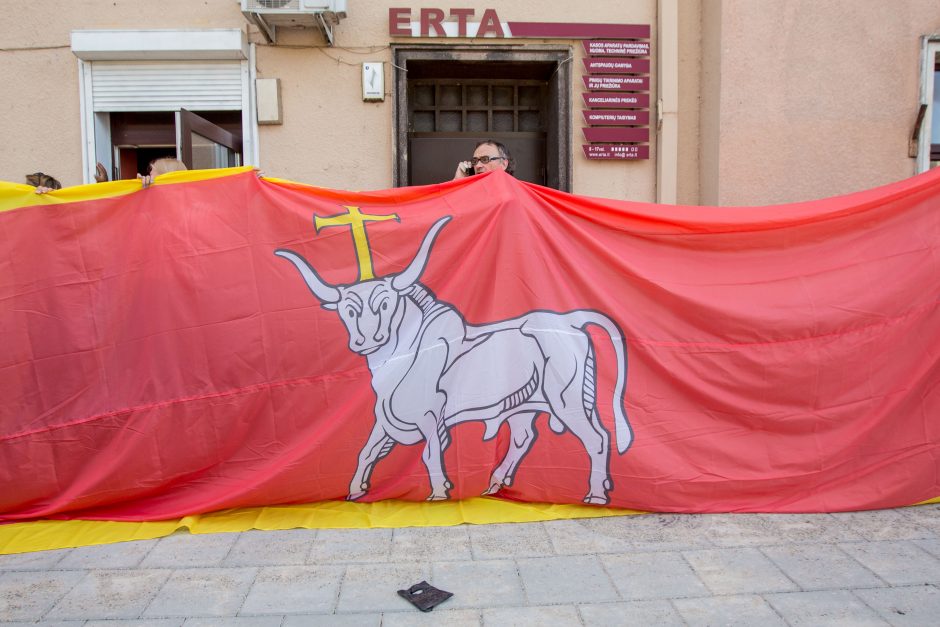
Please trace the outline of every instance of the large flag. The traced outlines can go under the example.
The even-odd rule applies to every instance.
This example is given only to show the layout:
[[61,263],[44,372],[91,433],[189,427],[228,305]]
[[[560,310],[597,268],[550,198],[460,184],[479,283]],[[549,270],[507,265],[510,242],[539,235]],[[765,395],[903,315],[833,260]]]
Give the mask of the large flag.
[[241,168],[212,178],[183,174],[130,194],[127,182],[91,186],[40,197],[6,183],[0,192],[0,414],[0,521],[57,517],[149,521],[236,507],[351,499],[458,499],[485,494],[516,501],[594,504],[666,512],[813,512],[892,507],[940,497],[940,169],[887,187],[831,199],[778,206],[732,208],[665,206],[568,195],[494,173],[440,185],[371,192],[336,191],[263,178]]

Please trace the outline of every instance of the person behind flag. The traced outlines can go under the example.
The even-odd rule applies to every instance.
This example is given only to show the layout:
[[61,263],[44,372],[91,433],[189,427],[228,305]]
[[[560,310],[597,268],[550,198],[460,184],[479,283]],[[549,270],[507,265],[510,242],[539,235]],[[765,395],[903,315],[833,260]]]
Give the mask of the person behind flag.
[[47,193],[51,191],[61,189],[62,185],[58,180],[51,176],[40,171],[34,173],[25,175],[26,183],[37,188],[35,193],[40,194]]
[[504,144],[491,139],[487,139],[476,144],[472,159],[458,163],[453,181],[477,174],[498,170],[502,170],[513,175],[515,163],[509,151]]
[[149,164],[148,175],[137,175],[142,183],[144,188],[149,187],[153,183],[153,179],[158,176],[169,172],[186,170],[188,169],[184,163],[178,159],[166,157],[162,157],[154,160]]

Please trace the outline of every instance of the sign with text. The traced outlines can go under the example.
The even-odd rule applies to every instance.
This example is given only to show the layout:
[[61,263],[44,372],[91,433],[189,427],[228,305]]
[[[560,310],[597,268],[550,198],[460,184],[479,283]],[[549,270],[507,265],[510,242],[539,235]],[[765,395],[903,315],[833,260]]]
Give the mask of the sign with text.
[[649,56],[650,52],[650,43],[645,41],[602,40],[583,40],[582,43],[585,54],[592,56]]
[[590,125],[613,125],[618,126],[645,125],[649,125],[649,112],[638,110],[583,110],[583,115],[585,122]]
[[601,38],[616,39],[649,39],[651,31],[650,24],[617,24],[529,22],[502,21],[494,9],[454,8],[445,9],[428,7],[413,10],[406,7],[393,7],[388,10],[388,34],[395,37],[524,38],[593,39]]
[[618,58],[587,58],[582,60],[586,71],[591,74],[619,74],[642,73],[649,73],[650,69],[650,59]]
[[645,142],[649,141],[649,127],[587,127],[582,129],[585,137],[589,142]]
[[631,91],[648,91],[650,80],[648,76],[583,76],[582,78],[586,88],[590,90]]
[[647,108],[650,104],[650,98],[649,94],[635,93],[582,93],[584,105],[590,108]]
[[586,144],[582,145],[585,156],[589,159],[632,160],[649,159],[649,145],[593,144]]

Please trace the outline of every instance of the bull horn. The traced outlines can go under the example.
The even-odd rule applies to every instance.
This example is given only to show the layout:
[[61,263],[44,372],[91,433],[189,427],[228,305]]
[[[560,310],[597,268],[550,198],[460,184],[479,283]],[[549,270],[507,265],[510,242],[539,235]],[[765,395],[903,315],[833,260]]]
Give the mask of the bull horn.
[[431,247],[438,233],[451,218],[450,216],[445,216],[434,223],[426,235],[415,257],[406,269],[393,278],[392,283],[392,287],[397,291],[401,291],[408,288],[419,279],[426,265]]
[[277,249],[274,254],[284,258],[292,262],[301,274],[311,292],[324,304],[337,303],[340,299],[340,293],[338,289],[328,284],[321,279],[316,272],[303,257],[292,251],[284,249]]

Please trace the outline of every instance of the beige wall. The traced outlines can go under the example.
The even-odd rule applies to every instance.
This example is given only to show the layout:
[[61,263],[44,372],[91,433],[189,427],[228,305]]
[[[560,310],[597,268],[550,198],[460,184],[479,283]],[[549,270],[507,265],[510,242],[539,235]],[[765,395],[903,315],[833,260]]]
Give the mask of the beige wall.
[[[762,204],[822,197],[866,188],[912,175],[915,163],[906,154],[920,82],[920,36],[940,30],[940,13],[934,0],[853,0],[765,2],[757,0],[682,0],[679,4],[679,67],[677,199],[682,204]],[[392,83],[387,16],[388,6],[474,7],[480,15],[483,8],[468,2],[349,0],[348,16],[336,29],[336,47],[327,47],[318,33],[281,31],[279,46],[268,46],[253,27],[248,31],[257,48],[257,76],[281,79],[284,125],[259,127],[260,165],[265,174],[338,189],[373,189],[391,187],[393,166]],[[81,183],[81,144],[78,64],[68,45],[70,30],[98,28],[248,28],[236,0],[167,0],[146,3],[129,0],[41,0],[9,4],[0,27],[0,112],[0,134],[7,149],[0,153],[0,179],[21,182],[25,173],[42,169],[70,185]],[[650,160],[632,163],[588,161],[582,155],[581,81],[583,52],[579,41],[514,40],[518,43],[571,45],[572,52],[572,191],[585,195],[651,201],[656,198],[656,141],[653,137]],[[652,67],[656,67],[657,0],[598,0],[580,5],[558,0],[493,0],[501,20],[649,23],[652,27]],[[386,61],[386,101],[364,104],[360,94],[360,62]],[[443,40],[396,38],[390,43],[417,44]],[[651,80],[655,102],[657,76]]]
[[[481,16],[482,8],[466,2],[393,2],[349,0],[348,17],[336,29],[336,47],[327,47],[318,33],[281,31],[278,46],[269,46],[252,26],[249,39],[257,45],[257,77],[281,79],[284,125],[259,128],[260,164],[265,174],[323,186],[352,189],[386,188],[392,186],[392,98],[380,103],[363,103],[360,91],[361,61],[386,61],[386,92],[392,91],[387,12],[389,6],[428,7],[475,7]],[[26,172],[42,169],[70,185],[81,183],[80,113],[77,62],[69,48],[69,32],[74,29],[107,28],[247,28],[236,0],[166,0],[156,3],[63,0],[16,4],[0,26],[0,39],[7,48],[33,49],[0,53],[5,82],[18,88],[0,93],[0,110],[8,112],[1,123],[4,138],[19,149],[0,154],[0,179],[19,181]],[[582,156],[580,81],[582,50],[579,41],[514,40],[518,43],[570,44],[574,55],[572,98],[573,189],[576,193],[651,201],[655,196],[655,141],[650,161],[628,163],[589,161]],[[556,0],[493,1],[501,20],[588,21],[612,23],[651,23],[655,37],[655,0],[626,3],[615,0],[596,1],[583,15],[572,15],[571,2]],[[394,43],[417,44],[444,40],[397,38]],[[41,25],[34,16],[44,15]]]
[[[718,185],[713,199],[728,205],[770,204],[826,197],[873,187],[914,175],[916,163],[907,154],[919,96],[921,36],[940,31],[940,5],[934,0],[883,1],[879,0],[791,0],[772,4],[750,0],[706,0],[707,11],[719,11],[720,31],[705,47],[720,45],[719,67],[707,69],[720,83],[720,112],[716,125],[712,103],[702,107],[712,131],[703,136],[703,202],[713,202],[711,185]],[[717,178],[708,172],[713,151],[717,150]],[[719,26],[709,22],[704,30],[714,37]]]

